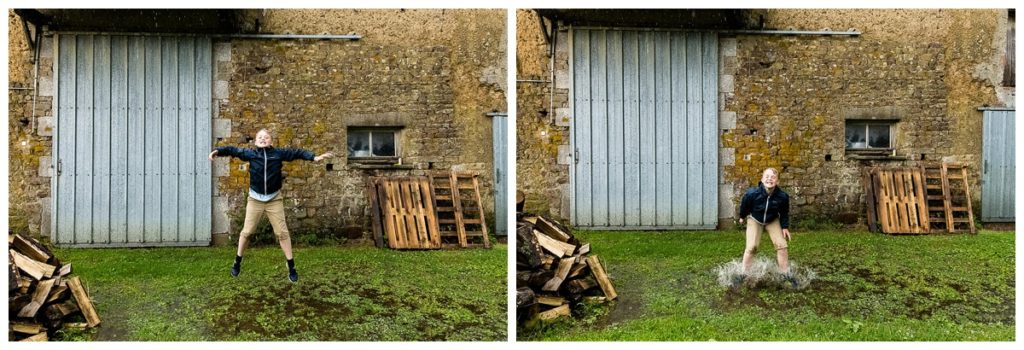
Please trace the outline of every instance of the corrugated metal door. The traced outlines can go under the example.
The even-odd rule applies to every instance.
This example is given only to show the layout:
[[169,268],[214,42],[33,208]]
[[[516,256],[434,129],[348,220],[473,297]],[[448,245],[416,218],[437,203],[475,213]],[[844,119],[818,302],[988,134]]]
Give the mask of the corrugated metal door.
[[56,35],[55,40],[58,58],[55,64],[57,83],[57,125],[54,143],[57,169],[53,187],[54,209],[54,241],[59,245],[99,247],[190,245],[208,245],[211,237],[211,165],[207,155],[211,148],[211,117],[212,51],[210,38],[124,35]]
[[1015,171],[1014,110],[984,110],[983,115],[982,213],[982,221],[991,222],[1014,222],[1015,198]]
[[495,235],[502,236],[507,235],[508,213],[508,205],[507,201],[508,197],[507,180],[507,121],[507,114],[503,113],[494,113],[489,114],[492,118],[493,140],[494,183],[495,219]]
[[716,34],[675,31],[576,29],[570,31],[572,76],[573,140],[575,163],[571,176],[573,187],[573,224],[580,228],[608,229],[714,229],[717,224],[718,139],[717,135],[718,43]]

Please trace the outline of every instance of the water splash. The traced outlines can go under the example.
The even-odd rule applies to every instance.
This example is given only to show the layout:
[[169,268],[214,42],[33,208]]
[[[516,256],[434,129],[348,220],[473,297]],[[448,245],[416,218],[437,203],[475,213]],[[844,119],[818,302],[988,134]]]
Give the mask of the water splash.
[[[750,287],[756,287],[769,285],[786,286],[790,285],[779,272],[777,264],[775,260],[767,257],[755,257],[748,272],[746,274],[743,285]],[[726,263],[722,264],[714,268],[714,272],[717,276],[717,280],[718,284],[724,287],[733,287],[733,283],[742,273],[742,260],[736,259]],[[797,282],[796,289],[803,289],[810,285],[813,280],[817,279],[817,273],[809,268],[804,267],[791,260],[790,263],[790,270]]]

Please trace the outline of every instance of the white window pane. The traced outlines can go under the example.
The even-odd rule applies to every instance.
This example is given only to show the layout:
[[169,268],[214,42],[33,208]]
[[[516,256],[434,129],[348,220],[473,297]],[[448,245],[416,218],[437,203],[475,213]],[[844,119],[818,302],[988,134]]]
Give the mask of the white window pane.
[[370,151],[369,132],[365,131],[350,131],[347,136],[348,150],[348,157],[367,157],[371,156]]
[[388,131],[380,131],[374,132],[372,136],[373,156],[384,156],[391,157],[396,156],[395,149],[395,143],[394,132]]
[[890,148],[890,129],[889,125],[870,125],[868,128],[869,142],[868,146],[874,148]]

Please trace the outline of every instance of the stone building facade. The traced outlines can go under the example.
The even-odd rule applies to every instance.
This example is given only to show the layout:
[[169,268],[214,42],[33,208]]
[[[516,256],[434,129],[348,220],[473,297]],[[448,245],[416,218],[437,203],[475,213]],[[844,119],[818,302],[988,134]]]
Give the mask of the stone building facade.
[[[491,119],[486,113],[506,111],[506,43],[505,12],[501,10],[249,10],[237,11],[226,21],[234,21],[235,33],[290,34],[359,34],[359,40],[267,39],[225,35],[213,37],[212,126],[213,146],[251,147],[255,132],[264,127],[272,131],[276,146],[306,148],[318,154],[333,151],[338,157],[321,163],[299,161],[286,163],[284,192],[290,232],[301,241],[303,236],[368,238],[369,212],[364,192],[368,176],[422,174],[428,171],[451,169],[479,172],[485,211],[493,218],[493,168]],[[31,90],[12,90],[10,108],[11,161],[11,230],[49,235],[50,184],[53,111],[49,109],[53,80],[53,41],[43,37],[39,65],[39,90],[36,98]],[[238,232],[245,207],[248,182],[247,163],[220,157],[213,162],[213,236]],[[393,159],[382,165],[347,158],[349,133],[378,129],[394,134],[399,162]],[[11,86],[32,87],[34,68],[20,18],[10,11]],[[178,24],[178,32],[188,32],[188,24]]]
[[[1014,84],[1003,82],[1009,32],[1013,25],[1013,13],[1006,10],[825,10],[744,10],[722,11],[720,20],[694,24],[684,9],[662,13],[561,11],[545,13],[543,22],[536,10],[517,11],[518,188],[526,193],[526,210],[569,219],[571,211],[571,125],[568,27],[643,27],[646,22],[656,29],[708,30],[718,32],[718,174],[719,226],[731,224],[744,189],[757,184],[762,169],[774,166],[782,171],[782,187],[794,197],[794,212],[805,217],[822,217],[850,224],[864,219],[864,192],[861,185],[861,170],[866,166],[900,167],[938,161],[967,163],[971,170],[970,183],[977,210],[980,199],[980,180],[982,129],[980,107],[1014,107]],[[849,123],[873,123],[891,124],[892,154],[872,155],[848,149],[845,132]],[[799,31],[856,31],[859,35],[789,35],[764,33],[764,29]],[[541,26],[549,26],[557,21],[552,60],[548,55],[550,45]],[[628,21],[631,16],[647,20]]]

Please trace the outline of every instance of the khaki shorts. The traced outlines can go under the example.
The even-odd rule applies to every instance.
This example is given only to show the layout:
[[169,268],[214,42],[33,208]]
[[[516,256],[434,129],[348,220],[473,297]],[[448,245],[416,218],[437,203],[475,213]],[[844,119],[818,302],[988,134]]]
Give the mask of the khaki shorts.
[[776,250],[786,249],[788,245],[786,240],[782,233],[780,221],[778,218],[766,224],[762,224],[751,216],[746,217],[746,251],[755,251],[760,241],[761,234],[763,229],[767,229],[767,230]]
[[240,234],[242,238],[247,238],[252,234],[265,212],[273,228],[274,233],[280,242],[290,238],[286,222],[282,195],[279,194],[267,202],[262,202],[249,196],[246,211],[243,227]]

